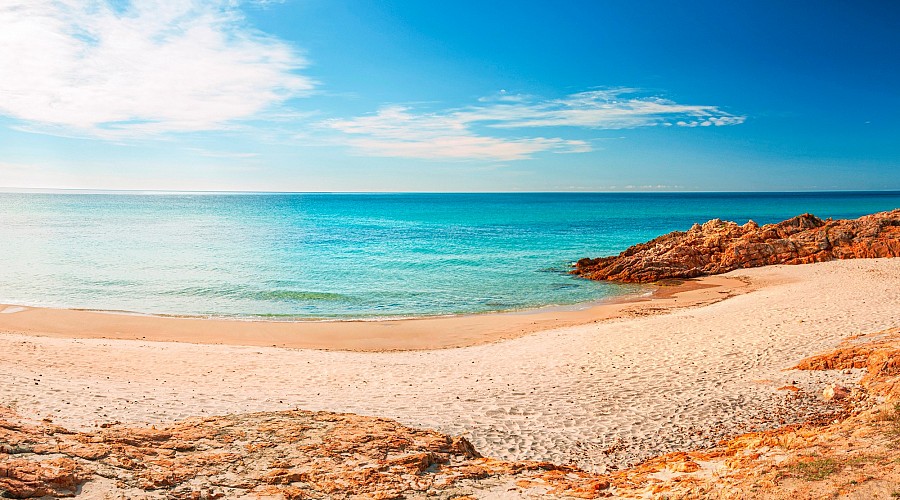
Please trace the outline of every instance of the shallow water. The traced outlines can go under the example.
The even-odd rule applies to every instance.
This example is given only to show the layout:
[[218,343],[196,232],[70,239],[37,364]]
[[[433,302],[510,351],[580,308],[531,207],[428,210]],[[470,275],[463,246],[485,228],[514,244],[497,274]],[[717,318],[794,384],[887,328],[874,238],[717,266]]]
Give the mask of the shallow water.
[[255,317],[275,319],[391,317],[471,313],[583,302],[639,291],[636,287],[590,282],[565,273],[578,257],[614,254],[636,243],[713,218],[770,223],[807,211],[823,217],[845,218],[900,207],[900,192],[879,193],[776,193],[754,194],[681,193],[599,194],[562,193],[496,194],[144,194],[0,193],[0,303],[185,315]]

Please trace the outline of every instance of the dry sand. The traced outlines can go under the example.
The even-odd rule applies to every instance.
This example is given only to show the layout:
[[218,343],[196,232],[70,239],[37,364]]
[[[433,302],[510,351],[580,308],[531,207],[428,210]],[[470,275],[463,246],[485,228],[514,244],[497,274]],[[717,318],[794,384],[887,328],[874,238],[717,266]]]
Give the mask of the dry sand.
[[[358,413],[393,418],[408,424],[464,435],[483,453],[501,458],[573,461],[595,471],[667,451],[703,445],[735,429],[778,424],[780,419],[799,419],[814,401],[798,405],[789,391],[775,390],[792,382],[811,394],[836,377],[856,380],[857,374],[783,371],[802,357],[833,347],[846,335],[879,331],[900,324],[900,259],[871,259],[798,266],[778,266],[731,272],[726,276],[752,282],[752,291],[721,301],[654,314],[654,302],[621,305],[620,318],[548,330],[512,339],[453,349],[395,352],[351,352],[230,345],[208,345],[137,340],[82,339],[9,333],[0,335],[0,399],[32,419],[48,416],[61,425],[78,429],[113,421],[153,424],[193,416],[295,408]],[[0,331],[10,331],[6,320],[29,311],[4,313]]]

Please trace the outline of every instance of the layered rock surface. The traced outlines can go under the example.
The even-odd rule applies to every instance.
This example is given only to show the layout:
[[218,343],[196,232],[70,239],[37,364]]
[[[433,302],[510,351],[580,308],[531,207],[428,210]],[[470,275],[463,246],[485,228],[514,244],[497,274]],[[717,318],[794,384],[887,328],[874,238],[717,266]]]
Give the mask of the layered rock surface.
[[676,231],[631,247],[616,256],[580,259],[572,273],[591,279],[636,283],[646,283],[675,278],[689,278],[727,272],[737,269],[776,264],[803,264],[837,259],[891,257],[900,256],[900,208],[851,220],[823,220],[811,214],[805,214],[774,224],[768,224],[761,227],[752,221],[743,225],[714,219],[702,224],[696,224],[687,232]]
[[540,495],[595,498],[610,486],[602,478],[570,467],[538,462],[509,462],[482,458],[465,439],[409,428],[391,420],[325,412],[291,411],[190,419],[167,428],[127,428],[114,423],[90,433],[71,432],[46,421],[35,424],[23,423],[11,408],[0,409],[0,498],[32,498],[82,496],[89,498],[170,499],[269,498],[459,498],[477,491],[531,490]]

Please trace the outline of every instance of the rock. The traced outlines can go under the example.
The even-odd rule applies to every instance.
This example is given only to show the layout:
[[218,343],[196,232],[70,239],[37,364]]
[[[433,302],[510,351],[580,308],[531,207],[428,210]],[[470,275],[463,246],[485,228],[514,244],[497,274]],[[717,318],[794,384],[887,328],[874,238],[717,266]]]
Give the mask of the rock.
[[[862,344],[847,344],[827,353],[814,356],[800,361],[795,368],[802,370],[840,370],[864,368],[867,372],[859,382],[869,394],[892,398],[900,398],[900,327],[884,331],[879,340],[869,342]],[[826,386],[822,396],[827,398],[825,392],[830,392],[830,388]],[[835,387],[833,395],[837,396],[838,392]]]
[[467,458],[481,458],[482,456],[466,438],[460,436],[453,439],[451,443],[451,450],[456,454],[462,455]]
[[22,498],[65,497],[74,496],[79,486],[85,482],[86,478],[85,470],[74,460],[65,457],[42,460],[16,459],[4,460],[0,456],[0,492],[4,492],[4,498]]
[[130,428],[120,424],[85,433],[73,433],[44,421],[37,425],[23,424],[11,409],[0,407],[0,498],[49,498],[74,496],[89,483],[110,498],[168,498],[177,499],[256,498],[357,498],[458,497],[460,491],[477,491],[482,483],[487,490],[496,484],[522,481],[553,497],[597,498],[600,485],[610,485],[607,478],[570,467],[538,462],[510,462],[483,458],[466,439],[404,426],[392,420],[346,414],[300,411],[273,412],[188,419],[166,428]]
[[835,384],[831,384],[826,386],[822,393],[823,399],[828,400],[837,400],[835,401],[843,400],[849,397],[850,393],[849,389]]
[[628,248],[617,256],[594,258],[583,258],[577,261],[572,273],[589,279],[639,283],[648,283],[671,278],[689,278],[727,272],[737,269],[777,264],[799,264],[853,258],[900,257],[900,208],[851,220],[822,220],[810,214],[805,214],[774,224],[759,226],[751,220],[742,226],[715,218],[701,225],[696,224],[687,232],[676,231]]

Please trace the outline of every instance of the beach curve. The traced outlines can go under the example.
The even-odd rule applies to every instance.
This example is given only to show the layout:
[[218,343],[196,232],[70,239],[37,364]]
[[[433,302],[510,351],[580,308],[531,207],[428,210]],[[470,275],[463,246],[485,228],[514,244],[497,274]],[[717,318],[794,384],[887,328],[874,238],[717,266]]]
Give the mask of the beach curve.
[[[848,333],[880,331],[900,323],[900,301],[895,278],[900,272],[900,259],[862,259],[797,266],[777,266],[737,271],[726,275],[766,284],[757,290],[700,307],[681,308],[665,314],[640,315],[549,330],[504,341],[436,351],[356,352],[104,339],[78,339],[6,333],[0,336],[0,365],[9,378],[0,395],[27,418],[48,418],[70,429],[85,429],[115,421],[138,425],[159,425],[197,416],[294,409],[352,413],[390,418],[406,425],[467,437],[481,453],[501,459],[525,459],[577,464],[586,470],[603,471],[664,453],[709,446],[733,433],[770,428],[801,421],[824,410],[817,395],[826,382],[853,386],[854,374],[784,371],[809,354],[835,347]],[[811,396],[798,402],[777,389],[791,384]]]
[[34,307],[0,304],[0,332],[68,338],[91,338],[273,347],[374,352],[383,351],[428,350],[462,347],[506,340],[546,330],[586,324],[634,315],[646,315],[710,303],[752,290],[751,283],[738,279],[723,277],[706,277],[700,279],[679,281],[655,288],[650,295],[636,295],[571,307],[551,307],[521,311],[450,316],[384,320],[296,321],[246,321],[231,319],[158,316],[99,311]]

